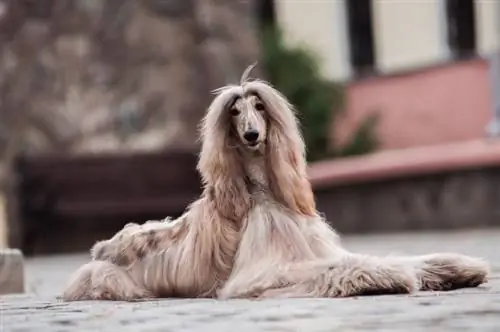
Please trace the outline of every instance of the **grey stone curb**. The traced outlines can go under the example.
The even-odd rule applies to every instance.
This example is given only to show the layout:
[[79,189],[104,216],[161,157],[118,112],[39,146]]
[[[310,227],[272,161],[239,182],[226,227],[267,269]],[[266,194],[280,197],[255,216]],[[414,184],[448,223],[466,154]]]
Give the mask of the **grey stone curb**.
[[5,294],[9,294],[24,293],[25,289],[24,284],[25,279],[24,272],[24,258],[22,252],[18,249],[12,249],[9,248],[5,249],[0,249],[0,295]]

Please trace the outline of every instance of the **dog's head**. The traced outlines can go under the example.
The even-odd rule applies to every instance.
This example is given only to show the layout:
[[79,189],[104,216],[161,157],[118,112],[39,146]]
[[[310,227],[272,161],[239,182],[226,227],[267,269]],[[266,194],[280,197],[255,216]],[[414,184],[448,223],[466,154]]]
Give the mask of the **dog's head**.
[[[204,146],[221,145],[231,148],[240,148],[244,150],[266,152],[264,147],[280,141],[280,150],[293,150],[301,155],[305,154],[305,146],[299,131],[294,109],[285,97],[268,83],[257,79],[251,81],[248,77],[250,72],[255,66],[256,62],[245,70],[238,85],[228,85],[215,90],[217,95],[211,104],[202,123],[201,137]],[[289,146],[282,146],[285,142]]]
[[267,133],[267,120],[266,108],[264,104],[257,94],[253,93],[246,93],[233,99],[229,105],[226,108],[231,118],[230,123],[229,135],[233,135],[232,139],[237,142],[238,145],[245,149],[252,151],[259,150],[259,148],[265,144]]
[[[294,108],[283,95],[270,84],[260,80],[248,80],[248,74],[255,64],[245,70],[239,85],[228,85],[216,90],[217,95],[212,102],[202,122],[201,131],[202,148],[198,165],[205,184],[215,189],[216,197],[222,197],[229,202],[234,202],[241,197],[245,189],[243,163],[249,159],[241,158],[241,151],[257,152],[265,156],[267,167],[266,171],[269,178],[269,187],[276,197],[289,207],[301,213],[312,215],[315,211],[314,201],[306,173],[305,147]],[[231,204],[232,209],[238,204]]]
[[263,151],[266,142],[269,118],[268,111],[266,105],[260,96],[256,87],[249,87],[253,84],[247,79],[256,62],[245,69],[241,77],[239,85],[229,85],[216,90],[218,94],[211,106],[207,115],[207,121],[210,116],[217,117],[220,130],[226,135],[221,139],[224,139],[226,145],[235,148],[240,148],[247,151]]

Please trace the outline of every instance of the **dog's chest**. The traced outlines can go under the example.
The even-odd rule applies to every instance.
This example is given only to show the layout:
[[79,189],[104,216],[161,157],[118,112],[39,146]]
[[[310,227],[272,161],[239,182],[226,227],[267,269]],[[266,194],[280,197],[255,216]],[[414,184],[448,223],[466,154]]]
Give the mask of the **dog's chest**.
[[246,174],[246,181],[249,188],[250,193],[255,194],[262,194],[267,192],[269,187],[268,184],[268,177],[266,173],[265,162],[264,157],[260,158],[256,158],[251,160],[245,164]]

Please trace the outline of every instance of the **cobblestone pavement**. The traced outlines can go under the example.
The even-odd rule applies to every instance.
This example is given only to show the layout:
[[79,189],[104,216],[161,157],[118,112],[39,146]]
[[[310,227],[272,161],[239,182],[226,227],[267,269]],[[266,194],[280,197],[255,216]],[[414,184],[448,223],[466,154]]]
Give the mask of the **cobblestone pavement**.
[[403,254],[417,254],[438,251],[454,251],[488,258],[492,262],[494,274],[489,283],[477,288],[446,292],[423,292],[411,295],[376,296],[342,299],[306,299],[257,301],[241,300],[218,301],[210,300],[165,300],[129,303],[115,302],[86,302],[64,303],[55,298],[61,291],[71,272],[87,259],[86,255],[66,255],[31,259],[26,262],[27,294],[0,297],[0,332],[53,331],[145,331],[219,331],[357,331],[500,331],[500,230],[450,233],[411,234],[345,237],[344,244],[353,251],[380,254],[396,253]]

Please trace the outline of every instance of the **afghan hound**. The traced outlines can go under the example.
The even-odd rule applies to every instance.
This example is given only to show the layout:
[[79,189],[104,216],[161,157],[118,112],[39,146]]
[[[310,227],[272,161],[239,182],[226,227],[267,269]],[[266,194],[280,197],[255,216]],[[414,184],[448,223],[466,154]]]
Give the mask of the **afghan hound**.
[[485,282],[489,271],[489,265],[484,260],[455,253],[438,253],[420,256],[402,257],[378,257],[350,252],[342,247],[339,236],[316,209],[312,188],[306,174],[305,146],[294,109],[287,99],[267,82],[248,79],[252,65],[243,74],[240,84],[226,86],[216,90],[216,95],[202,121],[200,138],[202,145],[197,167],[202,177],[203,189],[201,197],[187,208],[183,215],[175,220],[151,221],[141,225],[130,223],[110,239],[98,242],[91,249],[92,260],[76,271],[66,288],[62,298],[66,300],[131,300],[165,297],[253,298],[295,297],[345,297],[358,295],[408,293],[420,290],[446,290],[477,286]]

